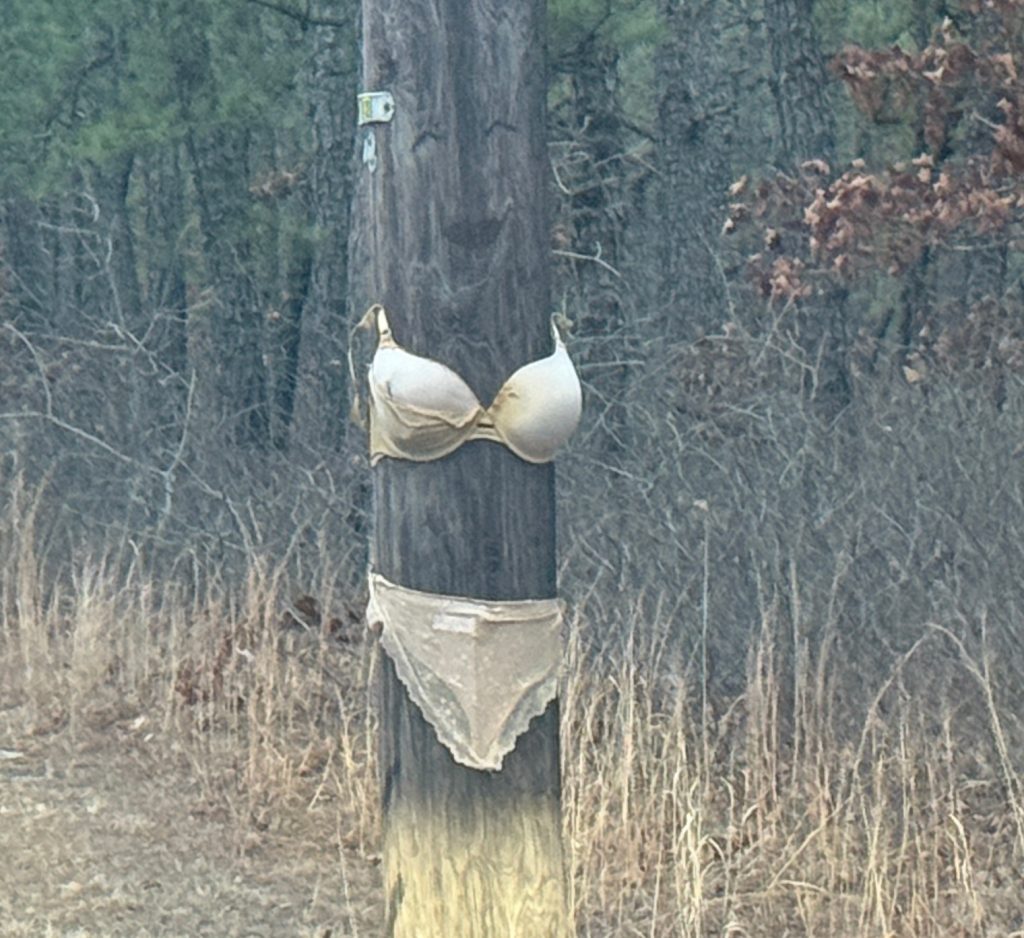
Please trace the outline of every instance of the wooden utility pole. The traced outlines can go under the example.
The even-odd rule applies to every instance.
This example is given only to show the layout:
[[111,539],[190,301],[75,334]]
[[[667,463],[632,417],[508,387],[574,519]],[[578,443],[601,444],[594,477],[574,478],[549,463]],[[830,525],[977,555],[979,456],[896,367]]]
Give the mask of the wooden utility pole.
[[[383,303],[401,346],[454,368],[486,405],[517,367],[550,353],[548,165],[545,143],[544,0],[363,0],[363,91],[390,91],[395,105],[389,120],[360,127],[360,164],[353,215],[352,277],[357,304]],[[382,673],[380,753],[388,936],[395,938],[562,938],[569,934],[561,818],[557,700],[535,719],[496,773],[457,765],[410,699],[385,655]],[[554,478],[552,465],[531,465],[496,443],[475,440],[441,460],[421,463],[385,458],[374,468],[374,569],[395,584],[418,590],[485,600],[553,598],[556,588]]]

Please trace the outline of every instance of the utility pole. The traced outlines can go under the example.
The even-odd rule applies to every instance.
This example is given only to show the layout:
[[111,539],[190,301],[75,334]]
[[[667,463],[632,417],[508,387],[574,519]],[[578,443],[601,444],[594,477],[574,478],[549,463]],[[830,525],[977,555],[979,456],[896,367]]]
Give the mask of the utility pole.
[[[363,89],[359,149],[350,269],[355,303],[384,305],[400,347],[453,369],[486,408],[516,368],[550,354],[549,194],[545,128],[544,0],[363,0]],[[382,658],[380,759],[383,806],[383,857],[389,938],[560,938],[569,936],[566,863],[562,844],[558,700],[533,719],[497,770],[472,768],[455,761],[400,679],[390,655]],[[477,601],[547,600],[556,596],[554,471],[551,464],[531,464],[500,443],[474,439],[441,459],[421,462],[385,457],[374,466],[373,571],[404,588]]]

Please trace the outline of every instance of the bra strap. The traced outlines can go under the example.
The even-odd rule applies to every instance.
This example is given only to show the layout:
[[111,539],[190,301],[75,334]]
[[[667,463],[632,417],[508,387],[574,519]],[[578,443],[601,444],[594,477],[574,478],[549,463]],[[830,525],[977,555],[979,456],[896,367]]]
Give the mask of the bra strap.
[[551,315],[550,320],[552,334],[556,347],[564,347],[565,343],[563,336],[563,332],[568,335],[574,324],[563,312],[556,312]]
[[361,383],[357,374],[355,364],[355,339],[358,332],[376,327],[378,332],[378,347],[394,347],[394,343],[384,308],[381,304],[372,304],[350,331],[347,354],[351,396],[350,419],[365,431],[368,427],[368,421],[361,391]]
[[392,334],[385,308],[380,304],[374,304],[367,312],[365,318],[374,317],[378,335],[378,348],[393,348],[397,346]]

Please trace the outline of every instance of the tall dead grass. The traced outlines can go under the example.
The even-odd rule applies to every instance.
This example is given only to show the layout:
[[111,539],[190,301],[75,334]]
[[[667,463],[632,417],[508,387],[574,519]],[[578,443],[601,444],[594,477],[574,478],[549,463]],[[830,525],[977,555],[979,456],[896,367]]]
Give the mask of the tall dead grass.
[[[1024,934],[1024,885],[1018,809],[1020,777],[1001,739],[1002,723],[983,664],[964,655],[959,665],[972,679],[973,697],[958,704],[988,712],[987,738],[967,738],[958,725],[958,705],[948,698],[912,697],[898,690],[912,671],[930,667],[925,649],[951,640],[941,626],[930,629],[910,651],[891,660],[888,672],[863,688],[871,703],[855,738],[841,739],[821,716],[834,665],[823,659],[807,661],[792,690],[804,703],[794,724],[782,726],[782,681],[772,609],[764,609],[759,640],[746,662],[747,689],[724,710],[695,719],[687,703],[701,702],[701,688],[682,686],[651,641],[629,645],[627,655],[602,667],[575,667],[567,687],[565,738],[568,744],[568,824],[575,862],[576,904],[581,935],[764,936],[975,936]],[[634,622],[636,634],[647,634],[653,622]]]

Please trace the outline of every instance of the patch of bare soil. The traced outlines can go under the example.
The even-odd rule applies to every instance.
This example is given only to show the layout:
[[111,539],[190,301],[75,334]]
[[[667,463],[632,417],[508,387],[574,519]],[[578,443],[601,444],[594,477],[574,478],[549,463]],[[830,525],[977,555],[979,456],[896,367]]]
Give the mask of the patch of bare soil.
[[203,791],[182,754],[162,750],[159,735],[148,731],[143,717],[112,721],[101,729],[27,728],[16,707],[0,711],[0,937],[124,938],[304,936],[319,938],[379,935],[380,887],[375,863],[348,845],[338,828],[338,805],[314,800],[276,809],[271,829],[239,832],[239,825]]

